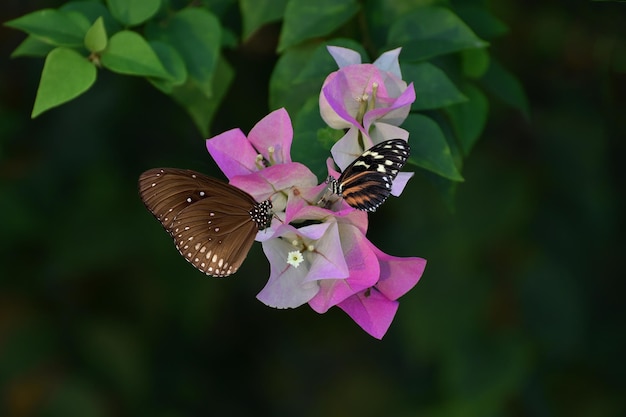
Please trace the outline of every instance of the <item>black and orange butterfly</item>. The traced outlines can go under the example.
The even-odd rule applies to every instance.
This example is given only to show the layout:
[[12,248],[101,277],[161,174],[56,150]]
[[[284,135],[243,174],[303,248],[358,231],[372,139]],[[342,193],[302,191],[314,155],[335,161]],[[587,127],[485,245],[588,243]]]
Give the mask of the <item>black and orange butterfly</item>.
[[146,171],[139,176],[139,194],[145,205],[170,235],[181,255],[195,267],[206,274],[215,277],[226,277],[236,272],[246,257],[258,231],[269,227],[272,219],[272,204],[268,199],[260,203],[241,189],[191,170],[167,168],[157,168]]
[[373,212],[387,199],[391,192],[393,181],[406,162],[410,154],[410,148],[407,142],[401,139],[391,139],[375,145],[364,152],[343,171],[338,179],[329,176],[327,180],[331,192],[340,196],[351,206],[360,210]]

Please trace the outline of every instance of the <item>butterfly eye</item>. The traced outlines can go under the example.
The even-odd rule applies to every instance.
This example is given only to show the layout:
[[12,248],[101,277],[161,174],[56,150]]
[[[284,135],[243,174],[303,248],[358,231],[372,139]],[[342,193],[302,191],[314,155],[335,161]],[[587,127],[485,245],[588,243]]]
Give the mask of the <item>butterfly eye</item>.
[[348,204],[356,209],[373,212],[388,198],[392,189],[393,181],[406,162],[410,154],[410,148],[407,142],[401,139],[392,139],[380,143],[367,150],[347,167],[337,180],[329,176],[327,180],[331,192],[341,196]]
[[245,259],[258,231],[269,227],[273,218],[271,202],[267,200],[260,203],[256,202],[252,196],[233,186],[194,171],[168,168],[156,168],[142,173],[139,179],[139,190],[140,196],[147,208],[159,221],[172,238],[181,255],[195,267],[210,276],[224,277],[235,273]]

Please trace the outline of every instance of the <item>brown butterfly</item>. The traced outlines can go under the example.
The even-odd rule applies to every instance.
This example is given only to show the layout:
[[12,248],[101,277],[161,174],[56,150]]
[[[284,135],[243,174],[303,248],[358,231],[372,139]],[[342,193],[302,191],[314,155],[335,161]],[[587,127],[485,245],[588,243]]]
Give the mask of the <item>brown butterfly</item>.
[[250,195],[241,189],[191,170],[168,168],[157,168],[146,171],[139,176],[139,190],[140,196],[147,208],[159,221],[172,238],[180,254],[195,267],[206,274],[215,277],[226,277],[236,272],[246,257],[258,231],[269,227],[272,219],[272,203],[268,200],[259,203]]

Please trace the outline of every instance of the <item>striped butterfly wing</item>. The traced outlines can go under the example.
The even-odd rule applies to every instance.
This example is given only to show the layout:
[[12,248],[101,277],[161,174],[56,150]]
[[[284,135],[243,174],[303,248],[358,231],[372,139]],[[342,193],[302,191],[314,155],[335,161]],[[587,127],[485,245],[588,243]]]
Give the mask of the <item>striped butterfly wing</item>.
[[401,139],[392,139],[380,143],[367,150],[347,167],[332,186],[335,193],[341,195],[350,206],[360,210],[373,212],[387,199],[391,192],[393,181],[406,162],[410,154],[410,148],[407,142]]
[[164,168],[158,168],[144,172],[139,178],[139,193],[145,205],[169,233],[181,255],[195,267],[209,276],[224,277],[236,272],[247,255],[258,230],[262,230],[269,226],[272,217],[270,201],[257,203],[252,196],[235,187],[191,170]]

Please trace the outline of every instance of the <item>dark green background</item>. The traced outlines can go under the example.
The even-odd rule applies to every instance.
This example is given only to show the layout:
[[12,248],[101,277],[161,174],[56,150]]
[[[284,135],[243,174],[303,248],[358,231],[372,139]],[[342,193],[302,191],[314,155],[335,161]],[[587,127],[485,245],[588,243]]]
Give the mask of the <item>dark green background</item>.
[[[383,342],[372,339],[337,308],[320,317],[306,306],[288,312],[267,308],[254,298],[267,279],[270,270],[257,243],[237,276],[226,280],[209,279],[189,266],[139,200],[135,183],[140,171],[157,166],[187,167],[220,176],[187,114],[143,80],[100,71],[96,86],[85,95],[34,120],[29,120],[43,60],[7,58],[25,35],[2,27],[0,34],[0,415],[11,416],[347,416],[511,417],[524,416],[604,417],[625,415],[625,318],[624,159],[626,152],[626,4],[606,2],[505,0],[492,2],[494,13],[511,26],[511,33],[492,45],[493,53],[522,80],[531,102],[531,120],[494,101],[487,130],[463,168],[466,182],[459,187],[455,213],[450,213],[421,173],[412,180],[401,199],[391,199],[371,219],[370,238],[385,251],[397,255],[426,257],[429,262],[421,282],[401,300],[399,312]],[[275,33],[269,30],[258,41],[226,55],[239,74],[213,125],[214,134],[237,126],[246,131],[267,112],[267,81],[274,62]],[[3,1],[0,18],[3,22],[58,1]]]

